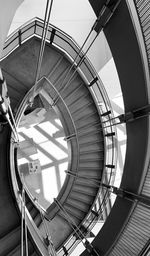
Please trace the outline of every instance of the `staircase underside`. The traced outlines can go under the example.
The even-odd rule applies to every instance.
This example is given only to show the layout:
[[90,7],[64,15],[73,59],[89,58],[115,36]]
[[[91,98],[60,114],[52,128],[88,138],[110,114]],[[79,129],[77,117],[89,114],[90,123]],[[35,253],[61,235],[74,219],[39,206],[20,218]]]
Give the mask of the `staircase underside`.
[[[70,160],[68,166],[68,170],[75,175],[82,176],[91,179],[101,180],[104,166],[104,138],[98,109],[88,87],[77,71],[75,75],[64,90],[64,79],[71,65],[70,61],[66,55],[51,45],[46,44],[40,77],[47,77],[49,82],[43,78],[38,86],[39,90],[39,96],[45,109],[51,108],[47,99],[49,97],[53,100],[57,99],[58,94],[61,95],[54,106],[62,122],[66,137],[68,137],[72,134],[76,133],[72,139],[68,140],[68,144],[70,149]],[[1,63],[3,74],[7,82],[8,91],[11,102],[12,109],[16,114],[19,105],[27,92],[31,89],[34,84],[35,80],[37,60],[41,42],[38,38],[33,37],[15,50],[5,59]],[[74,225],[80,226],[91,209],[100,189],[86,179],[76,178],[68,175],[60,192],[57,198],[73,221]],[[59,249],[72,233],[73,231],[64,212],[59,209],[55,202],[47,210],[47,218],[51,221],[47,222],[55,248]],[[20,241],[18,235],[19,217],[17,216],[17,222],[12,229],[16,237],[16,252],[12,255],[18,255],[19,245]],[[34,206],[29,202],[30,207],[28,208],[29,212],[33,211],[32,216],[37,219],[39,214],[35,209],[35,216],[34,214]],[[6,243],[5,237],[9,234],[10,230],[6,227],[1,235],[1,239]],[[39,227],[44,236],[43,226],[42,222]],[[15,207],[9,199],[9,204],[11,203],[15,211]],[[0,202],[5,199],[2,195]],[[1,137],[4,144],[7,142]],[[6,167],[3,166],[4,172]],[[71,74],[74,72],[72,68]],[[7,214],[10,214],[9,209]]]

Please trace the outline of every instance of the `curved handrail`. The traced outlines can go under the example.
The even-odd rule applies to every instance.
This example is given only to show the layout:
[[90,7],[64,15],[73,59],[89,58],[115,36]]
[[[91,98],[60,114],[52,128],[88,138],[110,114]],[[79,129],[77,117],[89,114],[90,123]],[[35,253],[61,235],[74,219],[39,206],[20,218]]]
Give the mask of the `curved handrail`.
[[[43,237],[42,237],[40,232],[37,227],[28,210],[26,206],[25,208],[25,211],[27,224],[29,231],[32,233],[34,241],[36,241],[36,245],[39,251],[40,251],[42,256],[47,256],[49,255],[47,249],[46,245],[44,243]],[[13,154],[11,154],[12,152],[16,152],[16,143],[14,143],[13,136],[12,134],[12,140],[10,144],[10,161],[11,177],[12,182],[13,186],[14,193],[16,198],[19,209],[21,212],[22,204],[22,199],[20,191],[20,188],[17,179],[16,175],[12,172],[12,170],[16,171],[16,166],[15,159]]]
[[[15,145],[12,138],[11,143],[10,156],[11,172],[11,176],[14,190],[15,194],[19,207],[20,211],[21,209],[21,205],[20,207],[21,201],[21,196],[19,193],[19,189],[18,182],[16,176],[14,172],[16,172],[15,161],[13,157],[14,153],[13,153],[16,147],[16,143]],[[28,93],[27,93],[19,107],[18,111],[16,115],[16,125],[18,126],[22,116],[26,107],[29,103],[30,97],[32,96],[33,86]],[[31,221],[29,230],[35,231],[38,233],[36,234],[33,233],[33,237],[37,237],[38,235],[38,248],[40,243],[42,247],[41,252],[43,249],[43,242],[42,237],[38,229],[34,223],[34,221],[27,208],[26,207],[27,219],[27,223],[29,223],[29,219]],[[43,212],[43,213],[46,217],[48,213],[44,211],[41,207],[36,201],[32,194],[30,192],[25,185],[25,189],[27,194],[36,208],[37,208],[39,212]],[[43,80],[44,80],[52,87],[56,94],[55,96],[58,96],[61,100],[65,106],[70,116],[70,113],[67,106],[64,101],[62,97],[57,90],[53,85],[46,77],[42,77],[38,82],[39,83]],[[78,140],[76,127],[73,120],[71,116],[70,117],[71,121],[73,124],[74,132],[76,141],[77,149],[77,154],[79,155],[79,144]],[[66,175],[66,179],[65,181],[64,186],[66,189],[67,184],[69,184],[70,177]],[[35,97],[39,92],[40,94],[41,87],[38,86],[38,84],[37,84],[37,88],[35,92]],[[61,201],[65,201],[65,198],[60,199],[62,195],[63,198],[63,193],[61,191],[61,195],[59,193],[59,199],[61,203]],[[79,160],[79,156],[77,158],[77,162],[76,169],[78,172]],[[19,180],[21,180],[21,177],[19,171],[18,171],[17,175],[19,175]],[[74,177],[71,183],[72,185],[75,179]],[[13,135],[12,133],[12,137],[13,139]],[[42,254],[45,255],[47,254]]]
[[[69,115],[71,121],[73,125],[73,134],[75,135],[76,143],[77,147],[76,148],[77,153],[76,153],[78,156],[77,158],[76,171],[78,171],[79,164],[79,145],[77,133],[76,127],[74,122],[70,114],[68,107],[64,101],[62,97],[58,91],[49,80],[47,77],[43,76],[43,78],[42,76],[38,82],[39,83],[43,82],[42,81],[42,80],[48,83],[50,87],[54,90],[56,94],[55,96],[58,96],[61,101],[62,101],[64,105],[67,110],[67,112]],[[17,112],[16,117],[16,125],[18,125],[21,119],[22,115],[22,112],[23,114],[26,107],[30,101],[30,97],[32,97],[33,87],[32,87],[28,93],[27,93],[20,106]],[[42,88],[37,84],[37,87],[35,92],[35,96],[39,93]],[[28,190],[30,197],[31,199],[32,197],[32,202],[34,203],[37,208],[39,208],[30,192]],[[65,182],[64,187],[66,187],[69,181],[69,177],[67,175],[66,178]],[[61,192],[60,191],[59,196],[59,200],[61,200],[62,194],[62,192]],[[54,99],[52,98],[51,98],[52,100]],[[65,200],[64,198],[63,201]],[[63,203],[62,201],[61,203]],[[44,84],[43,85],[44,87]],[[61,193],[61,195],[60,194]]]
[[[103,131],[105,138],[105,148],[108,142],[108,138],[105,135],[109,133],[111,134],[115,133],[115,135],[109,136],[109,145],[111,139],[111,147],[112,149],[110,157],[106,147],[105,160],[105,165],[108,164],[116,167],[116,155],[117,149],[116,145],[116,129],[113,125],[111,120],[113,116],[113,113],[110,102],[107,95],[103,85],[99,77],[97,80],[89,89],[92,93],[97,103],[103,103],[105,109],[99,108],[102,124],[105,119],[102,114],[111,110],[111,114],[108,114],[108,121],[111,127],[105,127],[103,124]],[[11,35],[7,39],[4,47],[2,59],[6,58],[11,52],[22,44],[27,40],[35,36],[41,39],[42,33],[43,23],[41,19],[36,18],[25,24],[27,25],[21,27]],[[79,47],[70,36],[60,30],[54,26],[50,24],[48,31],[46,41],[53,44],[56,47],[60,49],[73,61],[75,58],[79,50]],[[91,81],[97,77],[97,73],[87,58],[86,57],[78,69],[78,70],[88,87]],[[106,166],[103,172],[103,181],[105,175],[109,175],[108,182],[109,185],[112,185],[114,180],[116,168],[111,169],[110,173],[107,172],[107,168]],[[106,189],[102,203],[99,205],[99,209],[98,213],[101,213],[101,209],[103,208],[103,204],[106,204],[110,192]],[[99,193],[95,202],[91,209],[91,211],[96,203],[97,205],[99,195],[101,194],[101,187]],[[88,221],[92,217],[92,212],[88,215],[88,219],[84,220],[84,222]],[[89,225],[89,228],[93,226],[93,218]],[[81,59],[83,55],[81,51],[79,58]],[[53,35],[53,37],[50,36]]]

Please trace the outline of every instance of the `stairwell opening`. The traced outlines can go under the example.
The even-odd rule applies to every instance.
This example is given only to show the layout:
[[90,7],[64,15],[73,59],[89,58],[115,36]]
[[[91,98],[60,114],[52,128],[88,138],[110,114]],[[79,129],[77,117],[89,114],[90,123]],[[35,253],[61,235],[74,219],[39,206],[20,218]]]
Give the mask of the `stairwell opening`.
[[26,188],[31,195],[33,199],[36,199],[39,205],[46,210],[51,204],[53,200],[59,193],[64,182],[66,175],[65,170],[67,170],[68,166],[69,151],[67,142],[65,139],[65,132],[61,121],[57,113],[54,108],[50,107],[50,104],[45,107],[39,96],[36,96],[33,107],[27,106],[25,107],[18,125],[19,142],[19,146],[17,152],[17,161],[19,172],[21,176],[24,181]]

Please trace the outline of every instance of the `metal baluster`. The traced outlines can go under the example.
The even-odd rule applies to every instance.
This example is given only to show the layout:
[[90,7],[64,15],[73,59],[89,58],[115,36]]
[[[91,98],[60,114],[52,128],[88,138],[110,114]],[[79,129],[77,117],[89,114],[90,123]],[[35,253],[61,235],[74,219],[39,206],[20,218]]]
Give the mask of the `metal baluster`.
[[[92,256],[100,256],[99,254],[89,241],[87,239],[83,233],[79,228],[74,221],[70,216],[65,209],[57,199],[54,199],[54,201],[60,210],[66,215],[65,218],[70,226],[74,231],[79,238],[82,243],[87,250],[90,254]],[[82,240],[85,239],[85,242]]]
[[46,236],[46,238],[44,240],[48,248],[49,255],[52,256],[57,256],[54,246],[52,241],[51,236],[49,232],[49,229],[47,225],[45,217],[42,211],[40,209],[40,214],[43,224]]
[[23,256],[23,249],[24,235],[24,200],[23,202],[24,194],[24,188],[22,185],[22,192],[21,196],[22,194],[21,208],[21,256]]
[[26,252],[26,256],[28,256],[28,242],[27,229],[26,216],[26,212],[25,205],[26,207],[25,194],[25,190],[24,193],[24,219],[25,233],[25,244]]

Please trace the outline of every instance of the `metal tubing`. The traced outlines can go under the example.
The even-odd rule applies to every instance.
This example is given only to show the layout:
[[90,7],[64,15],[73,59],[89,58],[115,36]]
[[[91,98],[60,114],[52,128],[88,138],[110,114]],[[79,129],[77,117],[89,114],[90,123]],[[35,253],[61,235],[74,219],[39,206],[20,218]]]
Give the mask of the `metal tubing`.
[[23,202],[24,194],[24,189],[22,186],[22,199],[21,203],[22,201],[21,206],[21,214],[22,212],[21,217],[21,256],[25,256],[23,254],[23,249],[24,235],[24,200]]

